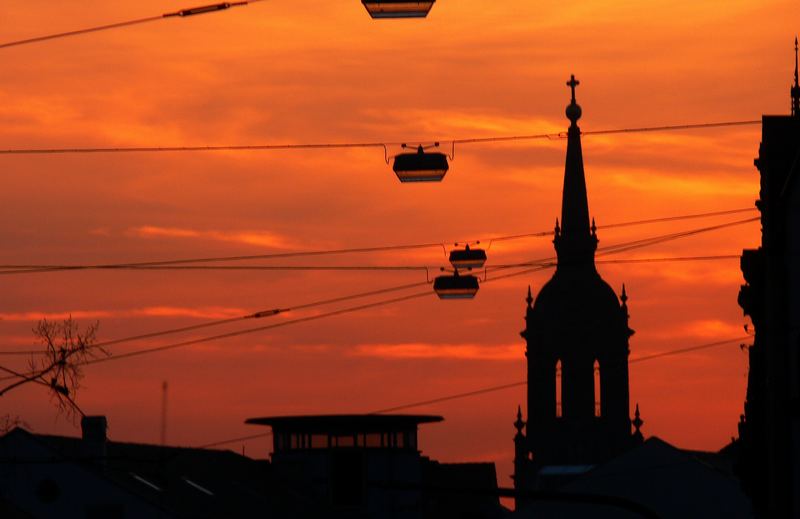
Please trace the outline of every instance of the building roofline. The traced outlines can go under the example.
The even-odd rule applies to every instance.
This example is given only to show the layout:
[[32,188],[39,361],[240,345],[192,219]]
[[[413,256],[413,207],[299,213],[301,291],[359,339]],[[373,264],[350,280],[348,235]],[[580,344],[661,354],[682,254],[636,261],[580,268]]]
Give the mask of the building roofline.
[[337,415],[301,415],[262,417],[250,418],[245,420],[245,424],[270,426],[274,428],[304,431],[314,430],[323,431],[357,431],[362,432],[412,428],[424,423],[434,423],[443,421],[444,417],[436,415],[375,414],[341,414]]

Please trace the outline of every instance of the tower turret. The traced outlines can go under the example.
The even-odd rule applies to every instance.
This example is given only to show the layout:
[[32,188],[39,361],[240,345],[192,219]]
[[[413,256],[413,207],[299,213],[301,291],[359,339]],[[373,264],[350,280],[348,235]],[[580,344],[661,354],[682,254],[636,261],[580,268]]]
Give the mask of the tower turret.
[[573,75],[568,83],[572,97],[565,113],[569,121],[562,199],[561,219],[556,221],[554,244],[558,258],[556,271],[539,292],[532,306],[530,291],[527,298],[526,329],[521,335],[527,340],[526,354],[528,366],[528,408],[526,432],[527,457],[517,456],[520,465],[534,471],[545,465],[590,465],[609,459],[632,445],[628,381],[628,340],[632,332],[628,327],[627,293],[624,286],[620,301],[614,291],[598,274],[593,260],[598,241],[596,221],[590,217],[579,125],[582,109],[577,103],[575,91],[580,83]]

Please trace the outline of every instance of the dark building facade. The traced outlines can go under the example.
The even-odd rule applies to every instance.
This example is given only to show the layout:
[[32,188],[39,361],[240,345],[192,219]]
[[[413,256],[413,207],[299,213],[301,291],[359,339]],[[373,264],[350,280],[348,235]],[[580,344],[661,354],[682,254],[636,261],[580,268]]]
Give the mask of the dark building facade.
[[440,463],[422,455],[418,445],[418,427],[422,424],[440,422],[443,417],[428,415],[363,414],[359,415],[316,415],[257,418],[248,419],[246,423],[271,426],[273,434],[273,451],[270,465],[276,480],[281,482],[282,492],[295,497],[296,517],[354,519],[389,518],[404,519],[446,518],[459,519],[492,519],[502,517],[506,511],[500,504],[497,494],[497,480],[494,463]]
[[417,444],[418,425],[443,420],[437,415],[353,415],[292,416],[252,419],[248,423],[272,426],[274,449],[270,460],[256,460],[229,451],[109,441],[105,416],[83,417],[81,438],[35,434],[19,427],[0,437],[0,518],[118,519],[133,518],[191,519],[247,518],[362,519],[499,519],[509,512],[499,502],[495,466],[492,462],[442,463],[422,455]]
[[554,244],[557,255],[557,268],[551,279],[543,286],[534,300],[529,288],[527,300],[526,328],[521,334],[527,343],[528,383],[528,403],[527,426],[519,411],[516,424],[515,453],[515,486],[518,490],[544,488],[543,467],[561,466],[561,474],[576,473],[616,456],[632,446],[641,434],[631,435],[628,369],[629,339],[633,332],[628,325],[627,296],[623,285],[620,299],[598,273],[594,261],[598,240],[594,220],[590,218],[578,120],[582,111],[575,98],[575,88],[578,84],[573,75],[569,83],[573,97],[565,112],[570,121],[564,178],[561,220],[556,221]]
[[755,328],[754,342],[749,351],[750,365],[744,415],[740,424],[741,452],[739,475],[760,517],[800,517],[800,85],[798,81],[797,44],[795,39],[795,66],[794,83],[791,88],[791,116],[762,116],[762,139],[755,165],[760,173],[760,193],[756,205],[761,214],[762,240],[760,248],[743,250],[741,266],[746,283],[740,290],[739,303],[746,315],[750,316]]

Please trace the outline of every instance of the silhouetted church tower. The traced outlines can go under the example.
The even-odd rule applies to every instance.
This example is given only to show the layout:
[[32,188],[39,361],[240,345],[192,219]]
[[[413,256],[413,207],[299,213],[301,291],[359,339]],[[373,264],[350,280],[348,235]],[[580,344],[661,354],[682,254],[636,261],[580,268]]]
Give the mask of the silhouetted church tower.
[[544,466],[587,466],[607,460],[641,440],[641,434],[632,435],[629,402],[628,358],[629,350],[628,341],[633,332],[628,325],[627,296],[623,285],[620,299],[600,276],[595,267],[594,258],[598,242],[594,220],[590,220],[578,121],[582,111],[575,98],[575,88],[579,83],[573,76],[567,84],[572,90],[572,99],[565,112],[570,121],[564,178],[561,221],[556,220],[554,244],[558,259],[555,274],[541,289],[534,302],[529,287],[527,300],[526,329],[520,334],[527,341],[528,385],[527,428],[519,412],[516,423],[515,488],[532,489],[540,486],[538,472]]

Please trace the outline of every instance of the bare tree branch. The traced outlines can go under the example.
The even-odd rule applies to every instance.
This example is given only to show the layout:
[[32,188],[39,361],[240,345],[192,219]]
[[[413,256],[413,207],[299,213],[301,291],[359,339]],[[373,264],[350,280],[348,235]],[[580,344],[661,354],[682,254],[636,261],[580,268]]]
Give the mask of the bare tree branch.
[[98,322],[89,325],[82,331],[71,316],[63,321],[53,322],[41,319],[33,330],[35,337],[44,347],[45,353],[37,357],[32,356],[29,360],[29,371],[23,374],[11,369],[0,366],[0,370],[19,378],[0,390],[0,396],[27,383],[34,383],[48,387],[51,398],[60,411],[69,415],[75,413],[84,414],[75,401],[75,397],[83,376],[81,366],[87,359],[95,358],[98,354],[111,355],[105,349],[95,346]]

